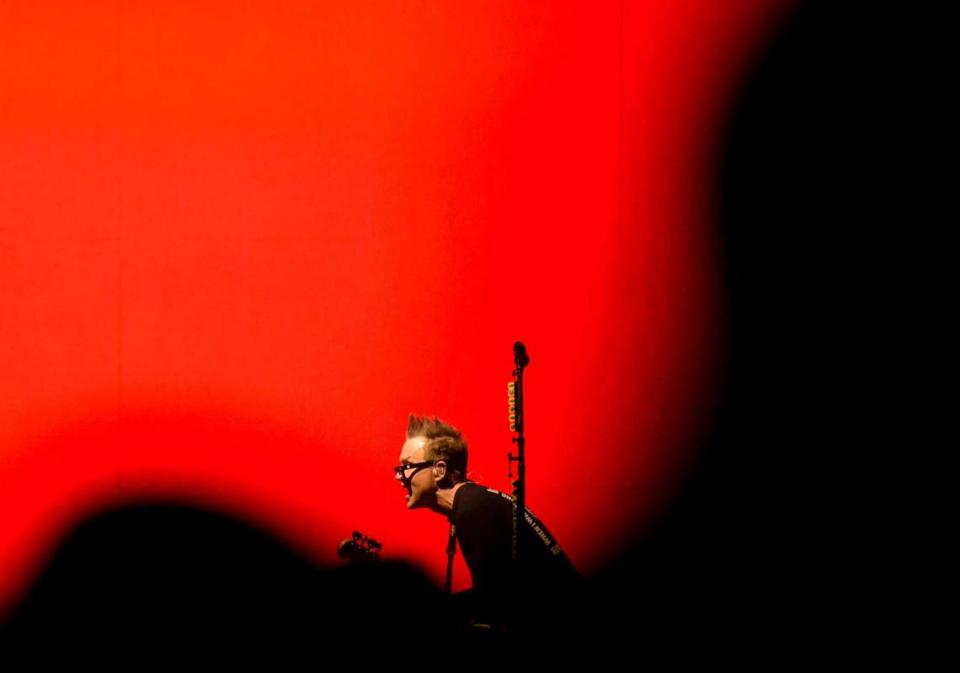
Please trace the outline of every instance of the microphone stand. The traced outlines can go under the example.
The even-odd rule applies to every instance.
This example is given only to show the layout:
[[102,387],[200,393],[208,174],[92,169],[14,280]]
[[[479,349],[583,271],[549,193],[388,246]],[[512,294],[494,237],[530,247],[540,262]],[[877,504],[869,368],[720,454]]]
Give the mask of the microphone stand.
[[517,464],[516,479],[512,481],[513,490],[512,494],[513,510],[512,535],[512,560],[514,573],[515,589],[519,588],[520,566],[523,556],[520,540],[525,518],[525,447],[523,401],[523,373],[530,360],[523,342],[516,341],[513,348],[515,368],[512,373],[515,380],[508,383],[508,397],[510,430],[516,434],[511,441],[517,445],[517,454],[508,451],[508,478],[513,478],[513,463]]

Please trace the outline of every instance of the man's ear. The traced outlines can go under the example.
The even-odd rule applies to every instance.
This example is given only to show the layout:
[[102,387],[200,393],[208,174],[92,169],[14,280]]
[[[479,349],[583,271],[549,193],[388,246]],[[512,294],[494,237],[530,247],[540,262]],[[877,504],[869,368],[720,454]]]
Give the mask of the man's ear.
[[442,481],[446,477],[447,473],[447,466],[445,461],[441,460],[435,463],[433,467],[435,477],[437,481]]

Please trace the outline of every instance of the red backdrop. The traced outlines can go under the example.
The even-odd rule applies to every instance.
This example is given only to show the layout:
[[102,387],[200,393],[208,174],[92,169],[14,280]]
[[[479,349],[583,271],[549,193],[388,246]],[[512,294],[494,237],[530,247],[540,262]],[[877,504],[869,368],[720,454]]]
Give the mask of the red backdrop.
[[[772,0],[605,3],[382,3],[113,1],[0,4],[0,605],[6,610],[63,530],[93,509],[148,495],[212,506],[251,519],[322,561],[333,559],[336,542],[357,528],[382,540],[387,557],[413,559],[439,578],[443,571],[444,521],[428,512],[408,512],[392,474],[409,412],[436,414],[461,427],[470,442],[473,476],[508,491],[506,394],[513,340],[524,339],[532,358],[526,377],[529,501],[584,571],[596,570],[626,543],[661,512],[688,462],[711,399],[722,330],[722,305],[712,219],[713,155],[737,87],[784,8]],[[469,582],[461,564],[457,586]]]

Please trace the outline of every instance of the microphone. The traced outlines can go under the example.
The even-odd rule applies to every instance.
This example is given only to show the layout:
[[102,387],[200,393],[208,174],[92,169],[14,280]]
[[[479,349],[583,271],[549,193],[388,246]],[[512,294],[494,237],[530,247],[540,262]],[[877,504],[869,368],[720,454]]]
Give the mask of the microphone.
[[529,364],[530,360],[524,344],[520,341],[516,341],[513,348],[514,349],[515,363],[518,368],[526,367]]

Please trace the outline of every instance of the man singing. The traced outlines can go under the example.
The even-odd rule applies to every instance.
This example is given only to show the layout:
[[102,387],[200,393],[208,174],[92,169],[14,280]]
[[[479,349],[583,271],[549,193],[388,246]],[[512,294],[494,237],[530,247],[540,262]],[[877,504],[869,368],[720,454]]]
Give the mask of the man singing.
[[471,574],[472,582],[469,611],[474,612],[477,620],[503,624],[513,608],[522,610],[526,615],[543,610],[569,593],[577,583],[579,575],[549,530],[527,509],[524,525],[520,533],[520,573],[513,573],[512,554],[513,507],[510,496],[467,480],[467,444],[458,430],[439,419],[410,415],[395,477],[406,490],[408,509],[427,508],[448,518]]

